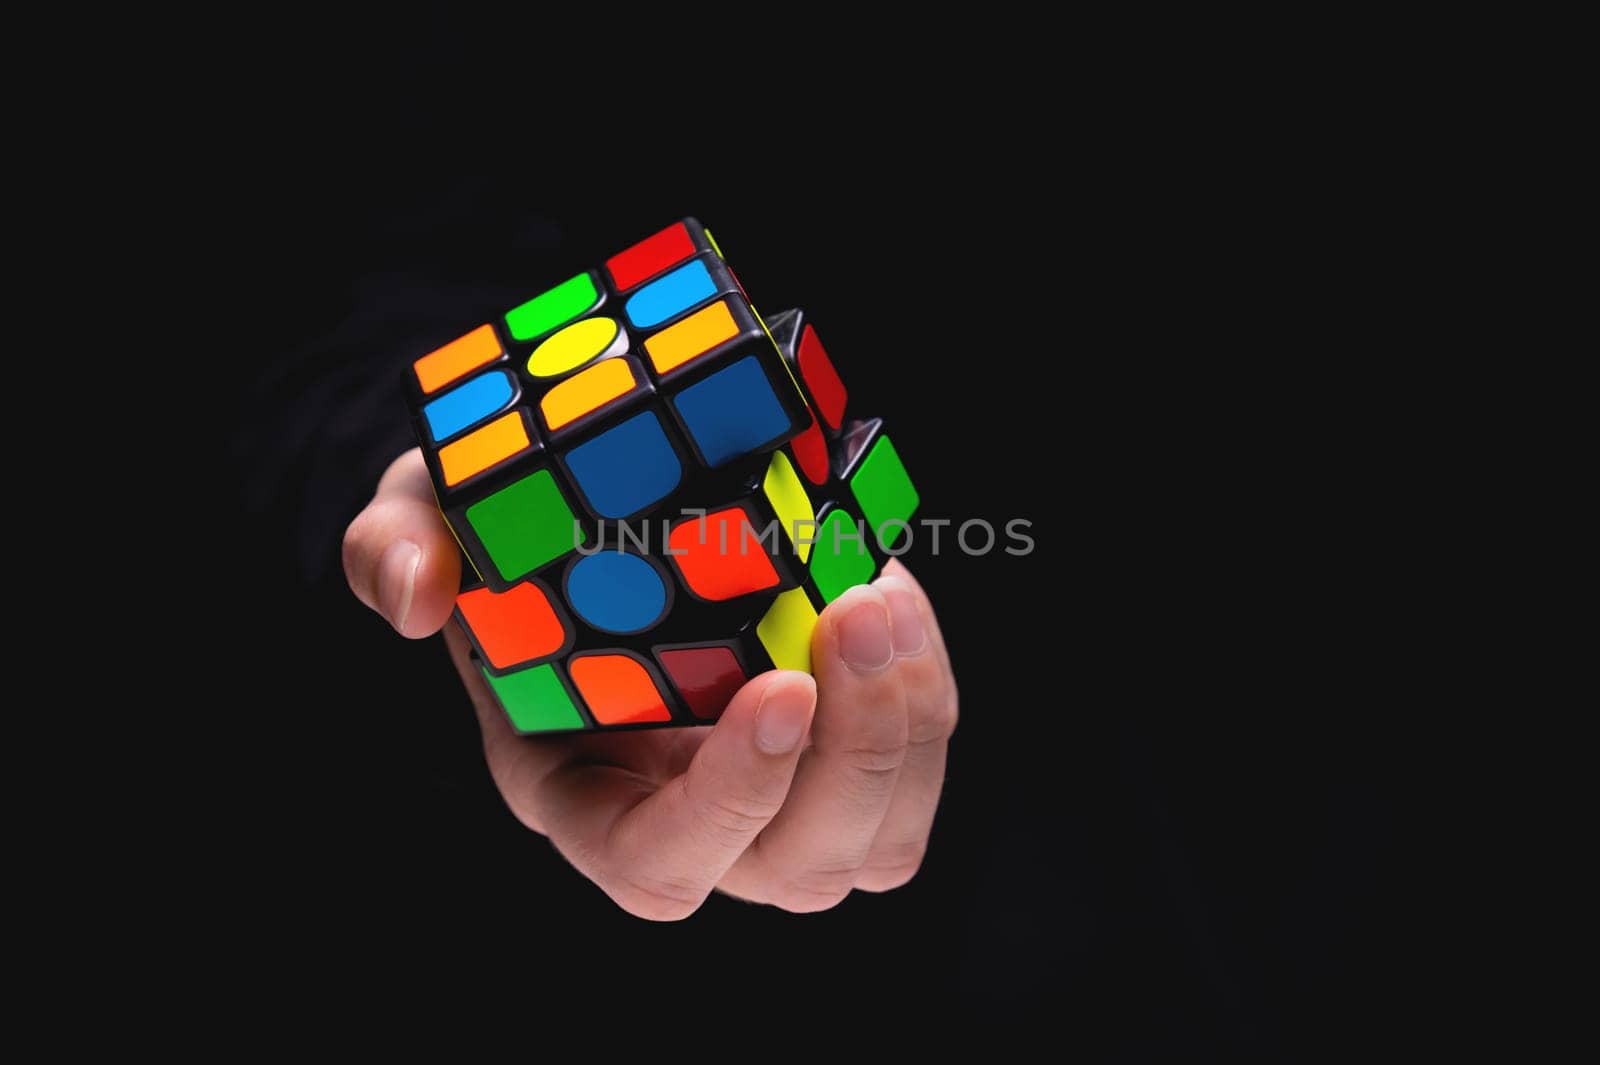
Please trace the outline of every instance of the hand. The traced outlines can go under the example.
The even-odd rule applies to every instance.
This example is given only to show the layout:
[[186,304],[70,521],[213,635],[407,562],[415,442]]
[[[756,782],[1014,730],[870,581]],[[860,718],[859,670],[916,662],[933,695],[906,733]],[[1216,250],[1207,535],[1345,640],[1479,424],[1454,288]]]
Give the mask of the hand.
[[562,854],[628,912],[647,919],[676,920],[693,913],[713,889],[798,912],[830,909],[854,888],[882,892],[909,882],[922,863],[943,782],[947,743],[957,720],[957,690],[930,601],[906,569],[893,560],[874,584],[850,589],[823,611],[812,644],[814,675],[775,670],[749,680],[713,727],[527,737],[515,735],[468,658],[467,638],[449,618],[459,583],[459,549],[437,508],[421,455],[413,449],[390,465],[373,500],[348,528],[342,554],[351,590],[408,638],[422,638],[445,628],[446,643],[478,714],[490,772],[512,812],[529,828],[548,836]]

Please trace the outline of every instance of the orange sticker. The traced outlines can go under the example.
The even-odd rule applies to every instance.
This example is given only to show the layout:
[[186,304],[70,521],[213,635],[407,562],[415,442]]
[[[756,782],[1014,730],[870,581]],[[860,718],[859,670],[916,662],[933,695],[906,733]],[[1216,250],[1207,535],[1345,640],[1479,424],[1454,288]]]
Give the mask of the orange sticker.
[[542,586],[525,581],[500,594],[486,587],[469,590],[458,595],[457,604],[463,620],[490,664],[497,669],[505,669],[543,659],[560,651],[567,642],[567,630]]
[[541,409],[547,429],[554,431],[624,395],[637,383],[634,370],[626,358],[611,358],[598,363],[553,386],[541,401]]
[[642,722],[671,720],[671,715],[654,681],[641,663],[626,654],[594,654],[574,657],[569,663],[570,675],[596,721],[604,726]]
[[643,345],[658,373],[665,373],[695,358],[737,335],[739,330],[725,299],[700,310],[650,337]]
[[683,522],[670,532],[668,552],[689,589],[699,597],[713,601],[723,601],[778,586],[779,577],[763,544],[742,507],[734,507]]
[[485,324],[414,362],[414,372],[424,393],[430,394],[500,357],[503,351],[492,326]]
[[530,441],[520,412],[514,410],[438,450],[438,457],[447,487],[453,487],[528,448]]

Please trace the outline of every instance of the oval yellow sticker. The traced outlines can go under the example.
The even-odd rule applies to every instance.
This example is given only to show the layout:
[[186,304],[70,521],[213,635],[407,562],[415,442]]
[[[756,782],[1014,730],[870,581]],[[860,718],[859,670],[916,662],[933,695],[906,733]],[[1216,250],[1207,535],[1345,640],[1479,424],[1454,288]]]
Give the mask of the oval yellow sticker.
[[527,365],[528,372],[535,377],[556,377],[567,373],[597,358],[618,353],[626,347],[627,339],[616,320],[605,315],[581,320],[562,329],[543,341],[530,355]]

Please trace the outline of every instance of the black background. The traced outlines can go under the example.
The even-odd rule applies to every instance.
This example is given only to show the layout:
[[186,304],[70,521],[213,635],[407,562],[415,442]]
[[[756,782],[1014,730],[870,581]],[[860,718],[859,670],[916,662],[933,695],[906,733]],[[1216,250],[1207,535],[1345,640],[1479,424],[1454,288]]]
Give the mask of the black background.
[[[397,103],[353,142],[339,119],[308,127],[239,187],[253,218],[249,253],[229,259],[230,280],[255,309],[248,335],[233,334],[230,555],[256,592],[227,611],[224,640],[259,664],[244,679],[229,669],[227,715],[249,721],[252,824],[247,875],[266,903],[252,913],[257,933],[299,959],[301,981],[523,980],[531,1007],[626,993],[686,1004],[851,1013],[912,1000],[905,1025],[1004,1003],[1041,1003],[1058,1016],[1063,1044],[1109,1041],[1131,1056],[1306,1057],[1358,1040],[1394,1011],[1392,771],[1367,693],[1350,673],[1370,647],[1340,619],[1349,592],[1327,440],[1305,435],[1333,325],[1317,295],[1340,275],[1328,254],[1338,208],[1258,194],[1181,167],[1186,154],[1098,150],[1067,166],[1043,164],[982,133],[930,147],[888,140],[869,157],[819,128],[796,128],[714,165],[621,152],[590,174],[531,153],[473,155],[473,133],[445,122],[421,122]],[[932,516],[1033,521],[1033,555],[909,557],[938,607],[962,692],[962,714],[928,862],[912,885],[885,896],[854,895],[832,913],[796,917],[717,897],[684,923],[655,926],[626,916],[504,811],[482,761],[475,722],[439,641],[404,642],[347,594],[337,560],[340,534],[409,434],[397,371],[407,361],[687,213],[706,221],[759,307],[808,309],[850,389],[853,411],[884,415]]]

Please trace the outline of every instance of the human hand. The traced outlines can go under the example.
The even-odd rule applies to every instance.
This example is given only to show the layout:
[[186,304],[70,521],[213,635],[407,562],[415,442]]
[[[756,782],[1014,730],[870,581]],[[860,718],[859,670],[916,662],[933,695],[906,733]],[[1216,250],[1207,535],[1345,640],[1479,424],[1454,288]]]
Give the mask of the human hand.
[[712,890],[802,913],[831,908],[853,890],[886,891],[909,882],[922,863],[943,782],[947,744],[957,719],[957,692],[947,653],[929,600],[905,567],[892,560],[875,583],[849,589],[823,611],[811,642],[814,674],[775,670],[753,678],[738,692],[715,726],[519,738],[468,659],[469,641],[450,617],[459,583],[460,550],[439,512],[420,453],[413,448],[394,462],[381,479],[376,495],[346,531],[342,556],[352,592],[406,637],[423,638],[444,629],[445,640],[478,715],[490,772],[511,811],[528,827],[547,836],[567,859],[629,913],[653,920],[678,920],[696,911]]

